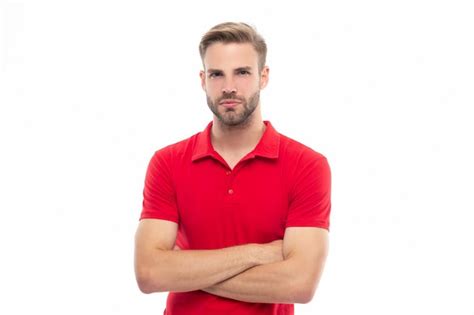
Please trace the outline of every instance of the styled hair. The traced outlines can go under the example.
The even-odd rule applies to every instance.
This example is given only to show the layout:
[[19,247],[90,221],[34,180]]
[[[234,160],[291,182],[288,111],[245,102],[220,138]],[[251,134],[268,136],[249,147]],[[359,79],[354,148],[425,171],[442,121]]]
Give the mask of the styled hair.
[[256,32],[256,29],[245,23],[225,22],[212,27],[208,32],[204,34],[199,45],[199,50],[202,61],[203,60],[208,47],[213,44],[218,42],[226,44],[229,43],[251,43],[258,55],[258,61],[259,71],[261,71],[265,65],[267,50],[266,44],[261,35]]

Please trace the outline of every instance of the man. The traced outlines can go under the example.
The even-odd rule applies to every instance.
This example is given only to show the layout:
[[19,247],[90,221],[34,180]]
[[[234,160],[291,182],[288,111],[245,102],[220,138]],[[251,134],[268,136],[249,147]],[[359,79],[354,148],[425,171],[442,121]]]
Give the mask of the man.
[[204,69],[200,74],[202,88],[206,92],[208,106],[213,113],[213,119],[203,131],[185,140],[158,150],[151,159],[145,181],[143,208],[136,236],[135,269],[139,289],[145,293],[169,291],[165,315],[195,314],[293,314],[293,303],[307,303],[312,299],[322,272],[328,249],[328,235],[330,206],[330,170],[325,157],[309,148],[277,132],[269,121],[262,121],[259,94],[269,81],[269,68],[265,65],[266,43],[253,28],[243,23],[223,23],[212,28],[203,37],[199,47]]

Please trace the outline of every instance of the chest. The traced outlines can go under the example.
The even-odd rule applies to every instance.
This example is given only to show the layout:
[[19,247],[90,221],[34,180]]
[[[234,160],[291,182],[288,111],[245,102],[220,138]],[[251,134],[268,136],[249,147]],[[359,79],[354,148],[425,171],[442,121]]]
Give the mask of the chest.
[[[222,165],[212,165],[213,167],[197,167],[191,168],[183,181],[177,184],[177,201],[180,219],[179,235],[190,247],[195,249],[218,248],[248,243],[265,243],[279,238],[283,238],[288,207],[288,194],[285,180],[279,168],[270,161],[266,163],[253,161],[248,161],[245,165],[235,168],[231,171]],[[205,163],[216,163],[211,160]]]

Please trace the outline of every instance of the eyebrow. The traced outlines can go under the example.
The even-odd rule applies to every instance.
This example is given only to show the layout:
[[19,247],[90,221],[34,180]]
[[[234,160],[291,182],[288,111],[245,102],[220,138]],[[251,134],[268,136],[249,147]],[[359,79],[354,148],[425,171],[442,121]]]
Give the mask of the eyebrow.
[[252,67],[248,66],[244,67],[240,67],[234,70],[239,71],[245,70],[247,71],[251,71],[252,69]]
[[[251,71],[252,69],[252,67],[248,66],[244,66],[246,67],[239,67],[233,70],[236,71],[243,71],[241,70]],[[215,69],[211,68],[207,70],[208,73],[215,72],[223,72],[223,71],[219,69]]]
[[211,68],[207,70],[208,73],[215,72],[222,72],[222,70],[217,69],[213,69]]

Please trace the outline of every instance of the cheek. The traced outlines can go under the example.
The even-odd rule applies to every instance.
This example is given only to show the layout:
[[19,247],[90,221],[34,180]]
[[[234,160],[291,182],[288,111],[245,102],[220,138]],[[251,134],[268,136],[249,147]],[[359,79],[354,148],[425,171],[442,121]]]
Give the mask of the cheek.
[[249,77],[240,77],[235,80],[235,83],[237,90],[242,92],[247,91],[251,91],[259,88],[259,84],[257,79],[256,81],[255,78]]
[[218,81],[220,80],[207,80],[205,85],[206,87],[206,89],[209,94],[213,94],[218,93],[221,89],[222,91],[221,82]]
[[237,76],[235,79],[236,84],[244,85],[248,86],[253,84],[256,80],[256,78],[252,76]]

